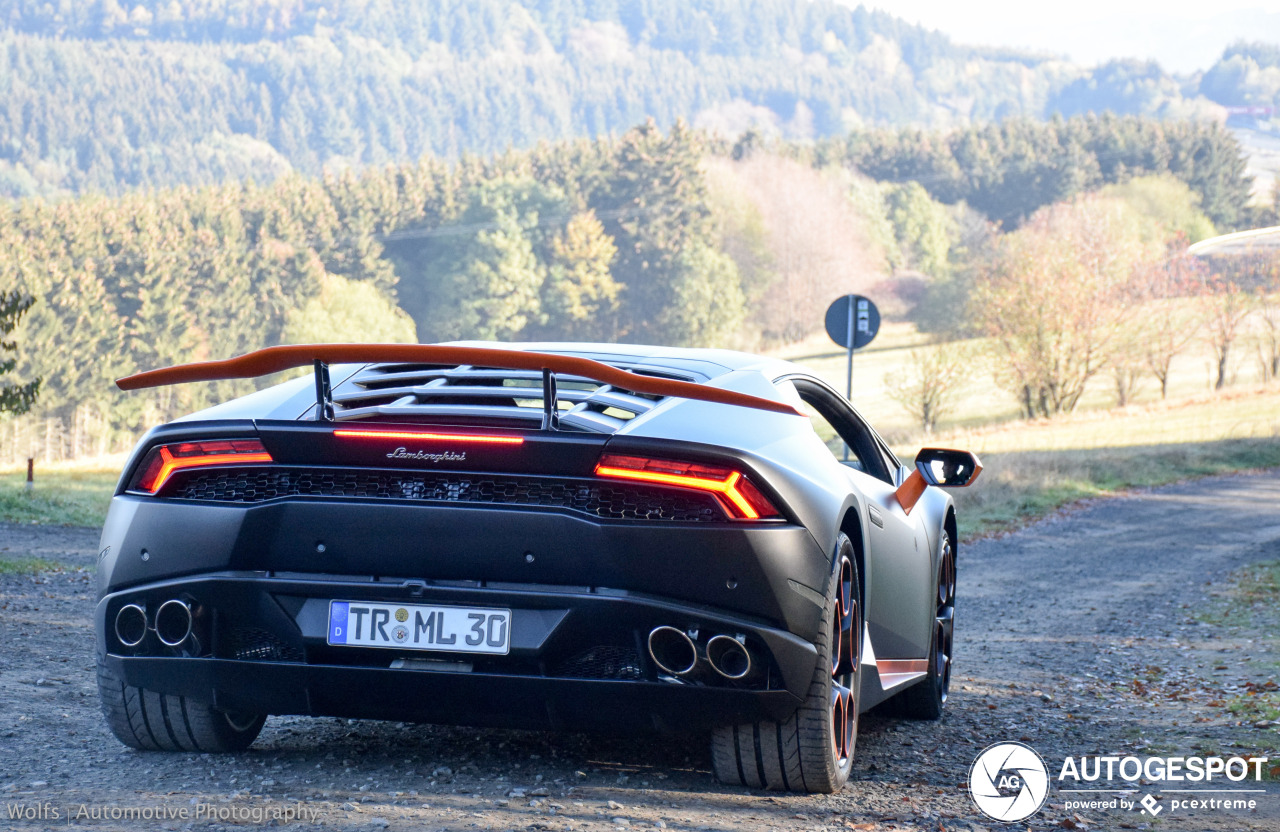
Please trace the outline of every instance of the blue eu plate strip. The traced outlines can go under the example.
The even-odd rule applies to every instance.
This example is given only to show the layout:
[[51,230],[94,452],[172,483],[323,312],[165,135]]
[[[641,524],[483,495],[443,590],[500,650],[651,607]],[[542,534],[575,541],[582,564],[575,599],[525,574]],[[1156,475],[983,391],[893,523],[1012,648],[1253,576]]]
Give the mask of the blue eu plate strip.
[[346,631],[348,617],[349,603],[335,601],[330,603],[329,636],[328,640],[330,644],[347,644]]

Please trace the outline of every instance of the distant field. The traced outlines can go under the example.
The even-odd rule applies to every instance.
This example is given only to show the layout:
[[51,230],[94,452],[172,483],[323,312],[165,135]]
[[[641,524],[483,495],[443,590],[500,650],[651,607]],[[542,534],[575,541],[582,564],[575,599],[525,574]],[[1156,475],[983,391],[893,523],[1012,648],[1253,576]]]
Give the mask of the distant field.
[[[1135,397],[1138,403],[1116,409],[1109,375],[1095,379],[1076,412],[1048,420],[1022,420],[1011,396],[994,384],[989,369],[979,363],[938,433],[926,439],[902,407],[886,395],[885,374],[901,372],[921,338],[909,324],[886,324],[872,346],[854,356],[854,405],[882,433],[904,460],[910,460],[923,444],[970,449],[981,455],[986,470],[974,488],[956,493],[963,536],[1013,529],[1077,500],[1199,476],[1280,465],[1280,384],[1262,385],[1257,380],[1257,364],[1243,344],[1237,352],[1236,383],[1216,395],[1211,389],[1207,351],[1202,347],[1179,357],[1174,364],[1168,401],[1161,401],[1154,381],[1148,380]],[[806,366],[841,390],[845,390],[846,357],[822,334],[779,355]]]
[[[854,362],[853,404],[891,442],[916,440],[919,429],[900,405],[888,396],[884,381],[887,374],[899,374],[908,366],[911,350],[927,341],[909,323],[886,323],[877,338],[867,349],[856,352]],[[940,421],[940,430],[984,427],[1019,419],[1019,410],[1013,396],[995,384],[990,367],[981,357],[975,359],[970,379],[956,394],[954,406]],[[1207,346],[1198,343],[1173,360],[1168,401],[1176,404],[1188,399],[1214,400],[1212,362]],[[805,366],[842,392],[846,390],[846,354],[822,333],[774,354]],[[1235,346],[1231,366],[1232,383],[1222,393],[1227,396],[1256,387],[1262,381],[1249,332]],[[1073,416],[1095,411],[1111,411],[1116,399],[1111,374],[1103,373],[1093,379]],[[1133,399],[1135,404],[1160,404],[1159,388],[1153,378],[1143,378]],[[981,353],[982,340],[974,339],[957,345]],[[1215,423],[1213,438],[1221,438],[1217,431],[1225,426]],[[1197,420],[1203,414],[1195,413],[1190,417]]]

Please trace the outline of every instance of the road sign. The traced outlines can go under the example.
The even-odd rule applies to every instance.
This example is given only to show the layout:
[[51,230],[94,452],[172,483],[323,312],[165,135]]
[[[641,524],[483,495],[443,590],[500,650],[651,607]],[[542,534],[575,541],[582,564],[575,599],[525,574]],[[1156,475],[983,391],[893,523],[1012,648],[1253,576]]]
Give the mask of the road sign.
[[854,294],[849,294],[836,299],[828,308],[825,318],[825,327],[828,334],[836,343],[848,349],[856,349],[866,347],[877,335],[880,323],[880,315],[876,306],[870,299]]

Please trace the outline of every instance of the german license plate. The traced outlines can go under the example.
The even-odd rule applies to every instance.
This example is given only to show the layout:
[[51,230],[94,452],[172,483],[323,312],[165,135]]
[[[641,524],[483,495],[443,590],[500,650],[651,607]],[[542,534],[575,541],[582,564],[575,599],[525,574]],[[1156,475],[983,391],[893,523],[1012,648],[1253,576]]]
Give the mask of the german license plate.
[[422,650],[468,653],[507,654],[510,648],[511,610],[448,606],[375,603],[335,600],[330,602],[327,643],[333,645]]

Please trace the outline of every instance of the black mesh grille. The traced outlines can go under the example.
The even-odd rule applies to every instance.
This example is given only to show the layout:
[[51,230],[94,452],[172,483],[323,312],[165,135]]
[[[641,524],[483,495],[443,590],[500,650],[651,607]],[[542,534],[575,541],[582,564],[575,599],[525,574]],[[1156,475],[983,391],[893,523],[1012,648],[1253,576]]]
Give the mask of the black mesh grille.
[[656,520],[689,522],[726,520],[725,515],[713,495],[690,491],[594,481],[477,474],[434,473],[358,470],[272,469],[193,472],[176,476],[167,496],[182,499],[243,503],[255,503],[283,497],[366,498],[436,502],[533,506],[569,509],[604,518]]
[[230,630],[227,635],[225,653],[234,659],[245,661],[269,661],[302,662],[305,658],[303,651],[299,648],[289,644],[270,632],[262,629],[238,627]]
[[637,680],[645,677],[635,648],[611,645],[599,645],[579,653],[553,666],[553,675],[572,678],[626,680]]

